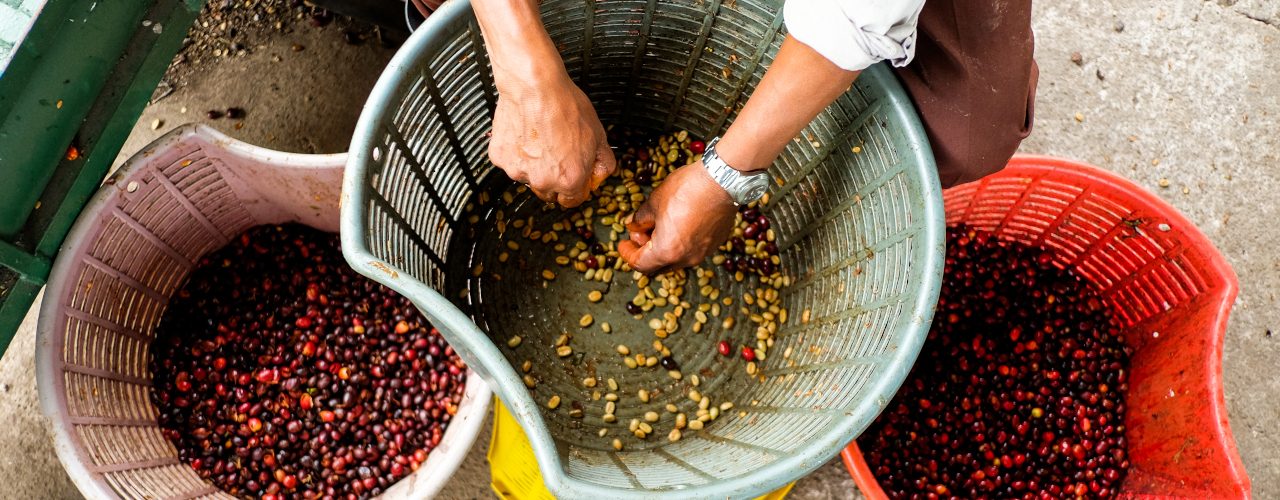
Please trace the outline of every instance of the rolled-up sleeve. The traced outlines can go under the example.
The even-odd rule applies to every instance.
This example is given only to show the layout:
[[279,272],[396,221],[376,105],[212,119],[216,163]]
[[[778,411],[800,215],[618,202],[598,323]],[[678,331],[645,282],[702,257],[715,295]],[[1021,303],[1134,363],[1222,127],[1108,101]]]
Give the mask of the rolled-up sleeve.
[[784,18],[788,30],[793,37],[810,47],[841,68],[852,71],[859,71],[881,60],[887,60],[897,67],[906,66],[914,56],[917,22],[925,0],[787,0],[784,7]]

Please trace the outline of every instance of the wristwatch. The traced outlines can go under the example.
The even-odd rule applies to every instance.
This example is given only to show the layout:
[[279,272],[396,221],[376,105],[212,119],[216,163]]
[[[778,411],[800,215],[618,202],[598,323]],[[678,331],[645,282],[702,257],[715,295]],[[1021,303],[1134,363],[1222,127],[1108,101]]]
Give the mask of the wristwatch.
[[706,144],[702,159],[703,165],[710,177],[728,193],[736,205],[748,204],[761,198],[766,192],[769,182],[769,176],[766,171],[744,173],[729,166],[717,153],[715,147],[721,138],[717,137]]

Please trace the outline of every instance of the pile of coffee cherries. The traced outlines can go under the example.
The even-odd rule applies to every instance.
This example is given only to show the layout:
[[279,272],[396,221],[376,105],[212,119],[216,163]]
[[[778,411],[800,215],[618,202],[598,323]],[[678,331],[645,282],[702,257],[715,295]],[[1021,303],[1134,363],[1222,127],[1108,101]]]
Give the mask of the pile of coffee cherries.
[[337,236],[297,225],[256,227],[241,235],[228,246],[201,259],[181,290],[174,296],[157,330],[151,352],[152,400],[159,410],[159,425],[178,450],[180,460],[190,465],[202,478],[240,498],[364,498],[374,496],[418,468],[441,439],[463,396],[467,367],[407,299],[353,272],[342,259]]
[[907,381],[877,421],[858,440],[871,470],[886,493],[893,498],[1016,498],[1115,497],[1129,465],[1124,422],[1129,352],[1107,306],[1087,283],[1071,272],[1054,266],[1051,252],[999,239],[989,233],[960,226],[950,228],[941,297],[927,342]]

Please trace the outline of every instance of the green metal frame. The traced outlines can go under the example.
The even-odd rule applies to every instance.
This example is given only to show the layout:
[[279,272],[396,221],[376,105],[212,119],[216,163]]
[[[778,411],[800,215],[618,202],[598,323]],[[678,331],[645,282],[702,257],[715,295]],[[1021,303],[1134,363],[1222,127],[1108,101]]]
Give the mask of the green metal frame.
[[[110,1],[100,0],[49,0],[40,12],[26,37],[17,45],[11,62],[0,76],[0,354],[5,349],[48,276],[51,263],[70,228],[93,193],[97,190],[202,6],[203,0]],[[74,159],[67,153],[73,146],[79,154]]]

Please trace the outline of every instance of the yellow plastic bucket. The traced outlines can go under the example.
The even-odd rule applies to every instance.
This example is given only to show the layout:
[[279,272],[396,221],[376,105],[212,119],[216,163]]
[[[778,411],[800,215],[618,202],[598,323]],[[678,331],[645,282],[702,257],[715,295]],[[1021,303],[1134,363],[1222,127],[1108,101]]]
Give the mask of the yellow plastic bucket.
[[[532,448],[524,432],[514,418],[499,399],[494,397],[494,424],[487,457],[491,470],[491,487],[497,496],[505,500],[555,500],[545,487]],[[779,489],[762,496],[756,500],[783,500],[796,483],[792,482]]]

